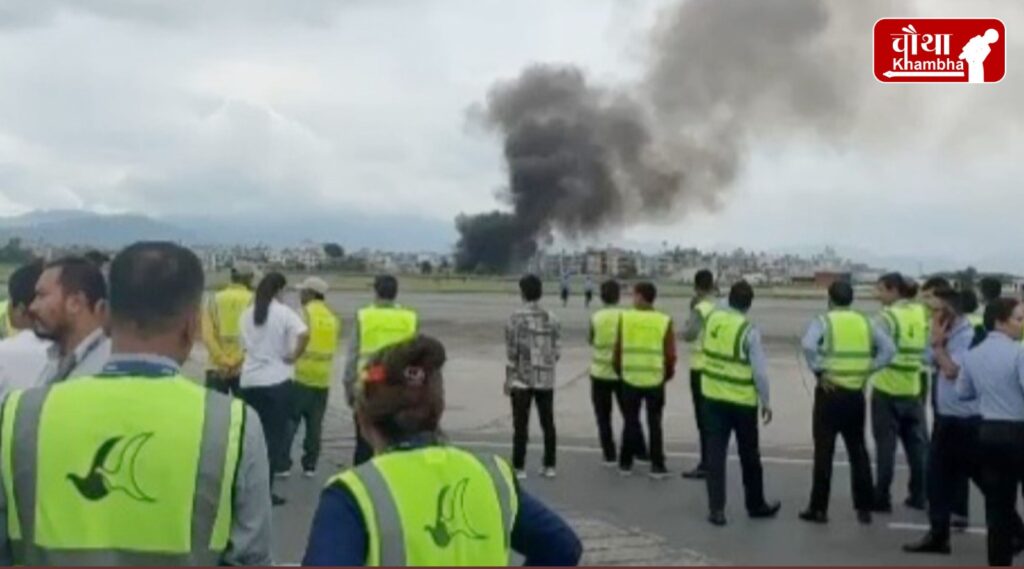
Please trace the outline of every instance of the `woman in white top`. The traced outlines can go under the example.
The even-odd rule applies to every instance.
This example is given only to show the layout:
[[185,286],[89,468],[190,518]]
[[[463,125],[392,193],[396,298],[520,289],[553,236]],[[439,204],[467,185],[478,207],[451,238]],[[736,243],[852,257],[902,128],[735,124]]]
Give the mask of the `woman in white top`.
[[[289,470],[286,444],[290,405],[290,382],[294,374],[294,363],[305,351],[309,339],[307,326],[299,316],[279,299],[286,286],[285,276],[272,271],[263,278],[256,289],[254,303],[242,313],[240,324],[242,342],[245,350],[245,357],[240,378],[241,398],[256,411],[263,426],[271,471],[276,475],[283,475]],[[284,504],[284,499],[272,494],[273,504]]]

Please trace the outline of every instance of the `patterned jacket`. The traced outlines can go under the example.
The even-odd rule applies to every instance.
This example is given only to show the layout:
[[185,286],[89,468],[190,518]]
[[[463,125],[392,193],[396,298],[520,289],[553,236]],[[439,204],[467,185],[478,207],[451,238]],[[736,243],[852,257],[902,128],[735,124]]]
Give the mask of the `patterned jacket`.
[[506,327],[507,362],[506,371],[506,387],[513,389],[533,388],[540,389],[554,389],[556,376],[555,368],[560,356],[560,325],[556,317],[550,312],[541,308],[536,302],[527,303],[512,314]]

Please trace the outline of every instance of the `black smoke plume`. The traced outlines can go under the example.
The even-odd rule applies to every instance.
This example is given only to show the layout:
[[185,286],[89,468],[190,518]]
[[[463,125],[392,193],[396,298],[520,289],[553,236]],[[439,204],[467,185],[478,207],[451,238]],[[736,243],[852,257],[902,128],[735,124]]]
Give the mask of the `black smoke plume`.
[[512,211],[458,217],[457,267],[462,270],[517,270],[554,232],[571,240],[632,222],[682,216],[690,208],[716,209],[742,166],[749,141],[795,134],[833,137],[852,122],[852,103],[857,97],[854,46],[868,46],[872,19],[886,3],[881,0],[854,2],[807,0],[756,2],[745,0],[688,0],[665,11],[650,34],[650,51],[643,80],[631,85],[601,86],[590,83],[582,71],[571,65],[534,65],[524,70],[518,78],[493,85],[478,116],[484,125],[502,137],[509,183],[498,195]]

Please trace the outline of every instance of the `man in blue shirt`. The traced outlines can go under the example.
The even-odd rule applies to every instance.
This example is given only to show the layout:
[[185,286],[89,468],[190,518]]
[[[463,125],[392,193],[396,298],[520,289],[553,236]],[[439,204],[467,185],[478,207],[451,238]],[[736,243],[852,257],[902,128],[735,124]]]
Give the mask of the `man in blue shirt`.
[[981,487],[977,438],[981,419],[977,401],[963,401],[957,396],[955,383],[970,349],[974,336],[974,328],[964,314],[962,294],[948,287],[940,287],[931,292],[934,299],[931,329],[931,353],[935,373],[933,398],[935,414],[933,434],[930,445],[926,487],[928,492],[930,530],[920,541],[904,546],[904,550],[911,553],[950,553],[950,527],[952,502],[958,496],[959,482],[967,476]]
[[986,307],[985,326],[989,333],[984,341],[968,353],[963,362],[956,385],[959,397],[966,401],[975,401],[982,418],[978,437],[983,481],[985,485],[986,514],[988,526],[988,563],[994,566],[1009,566],[1020,544],[1021,526],[1016,510],[1017,488],[1024,479],[1024,351],[1020,343],[1024,326],[1024,306],[1015,299],[999,298]]

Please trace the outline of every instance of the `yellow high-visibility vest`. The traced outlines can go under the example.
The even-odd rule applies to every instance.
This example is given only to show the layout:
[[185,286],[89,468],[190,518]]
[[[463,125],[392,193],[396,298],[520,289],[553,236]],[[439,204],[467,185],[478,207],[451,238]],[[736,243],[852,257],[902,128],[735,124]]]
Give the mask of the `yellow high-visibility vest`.
[[295,378],[298,382],[311,387],[320,388],[328,388],[331,380],[335,356],[338,349],[341,330],[341,321],[331,311],[323,301],[316,300],[308,303],[304,306],[309,328],[309,342],[303,356],[296,362],[295,371]]
[[360,310],[357,314],[359,329],[359,355],[358,368],[361,376],[370,357],[384,348],[404,341],[414,337],[418,329],[418,317],[415,311],[397,305],[389,306],[381,306],[371,305]]
[[694,307],[701,319],[702,332],[698,336],[696,340],[691,343],[691,350],[690,369],[696,371],[701,371],[705,365],[705,359],[703,353],[702,339],[703,327],[706,323],[709,316],[715,309],[715,303],[709,299],[703,299],[697,303]]
[[841,387],[852,390],[859,390],[863,388],[870,374],[872,363],[872,337],[871,322],[863,315],[850,309],[836,309],[821,317],[824,333],[823,342],[819,350],[822,357],[824,369],[831,381]]
[[244,349],[241,342],[241,334],[240,319],[242,312],[252,304],[254,295],[247,287],[237,284],[232,284],[210,297],[203,312],[204,340],[209,351],[211,368],[217,369],[238,367],[244,359]]
[[924,312],[910,304],[898,303],[883,310],[882,315],[893,337],[897,352],[891,364],[874,375],[872,381],[873,387],[880,392],[894,397],[919,397],[922,387],[921,382],[922,360],[928,341],[928,324]]
[[377,456],[367,463],[333,478],[329,483],[345,486],[354,497],[362,513],[368,536],[367,566],[507,566],[510,562],[510,540],[518,509],[518,496],[511,469],[502,459],[492,456],[477,456],[453,447],[433,446],[414,450],[396,451]]
[[239,459],[244,417],[243,402],[203,388],[185,377],[99,377],[12,393],[4,403],[0,437],[0,466],[7,505],[7,530],[16,563],[30,565],[217,565],[227,548],[233,515],[232,488]]
[[623,312],[621,318],[621,358],[622,378],[624,382],[635,387],[644,388],[658,387],[664,383],[666,367],[664,348],[664,341],[672,320],[668,315],[655,310],[638,310],[634,309]]
[[614,368],[613,361],[615,344],[623,311],[619,308],[605,308],[594,313],[591,320],[591,325],[593,332],[593,354],[590,375],[595,379],[613,381],[620,380]]
[[745,315],[731,310],[714,310],[707,319],[702,336],[705,364],[701,377],[702,392],[706,398],[733,404],[752,407],[757,407],[757,393],[746,343],[750,325]]

